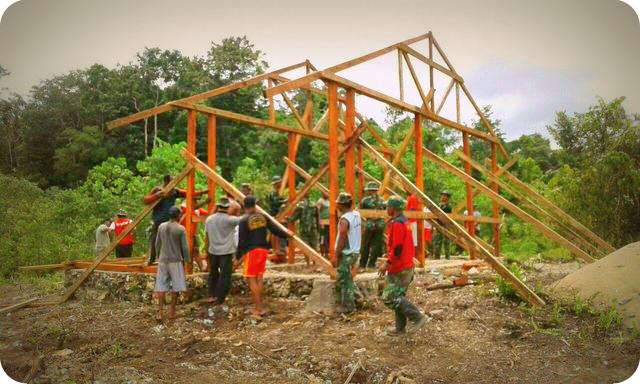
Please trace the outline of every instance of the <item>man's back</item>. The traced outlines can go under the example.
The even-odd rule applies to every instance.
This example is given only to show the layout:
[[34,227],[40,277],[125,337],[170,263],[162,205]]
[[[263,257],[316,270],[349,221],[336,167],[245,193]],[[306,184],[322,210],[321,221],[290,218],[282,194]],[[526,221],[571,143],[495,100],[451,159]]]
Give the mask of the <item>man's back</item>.
[[235,238],[235,228],[240,221],[240,217],[231,216],[223,212],[218,212],[213,215],[208,217],[205,224],[205,229],[207,233],[209,241],[209,246],[208,253],[216,255],[222,255],[231,254],[236,251]]
[[160,249],[160,253],[159,262],[167,263],[174,262],[179,262],[188,257],[188,247],[186,241],[186,231],[181,225],[174,221],[170,221],[161,224],[158,229],[158,234],[156,242],[156,246]]

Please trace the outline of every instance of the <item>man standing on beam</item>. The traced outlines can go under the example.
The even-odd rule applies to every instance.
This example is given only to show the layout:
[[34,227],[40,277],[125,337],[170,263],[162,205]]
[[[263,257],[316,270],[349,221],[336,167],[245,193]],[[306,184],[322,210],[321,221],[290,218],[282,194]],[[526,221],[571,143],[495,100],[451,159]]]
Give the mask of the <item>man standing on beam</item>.
[[338,313],[351,313],[356,310],[355,299],[356,288],[351,271],[354,264],[357,262],[360,250],[361,236],[361,217],[359,212],[353,210],[353,202],[352,197],[349,193],[343,192],[339,194],[336,202],[340,217],[335,246],[335,251],[337,266],[337,270],[336,291],[339,304],[337,310]]

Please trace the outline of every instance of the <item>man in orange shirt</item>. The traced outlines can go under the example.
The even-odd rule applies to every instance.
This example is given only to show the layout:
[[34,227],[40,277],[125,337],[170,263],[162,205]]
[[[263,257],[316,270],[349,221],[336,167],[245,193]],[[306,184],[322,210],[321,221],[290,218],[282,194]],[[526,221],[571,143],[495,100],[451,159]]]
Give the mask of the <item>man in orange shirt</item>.
[[[134,236],[132,232],[130,232],[119,242],[115,249],[116,258],[131,257],[135,240]],[[114,233],[116,237],[125,230],[125,228],[133,221],[127,217],[127,213],[122,209],[120,209],[117,214],[117,219],[111,223],[109,229]]]

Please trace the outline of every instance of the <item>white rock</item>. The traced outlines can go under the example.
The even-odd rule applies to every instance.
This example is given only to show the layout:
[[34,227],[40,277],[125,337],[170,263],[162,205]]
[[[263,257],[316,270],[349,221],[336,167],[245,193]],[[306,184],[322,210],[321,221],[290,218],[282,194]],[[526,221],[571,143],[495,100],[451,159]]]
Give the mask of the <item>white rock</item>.
[[52,355],[55,356],[62,357],[67,356],[73,353],[73,350],[69,349],[61,349],[63,350],[58,350],[53,352]]
[[476,267],[473,267],[469,269],[467,273],[469,274],[467,275],[476,275],[480,272],[479,271]]

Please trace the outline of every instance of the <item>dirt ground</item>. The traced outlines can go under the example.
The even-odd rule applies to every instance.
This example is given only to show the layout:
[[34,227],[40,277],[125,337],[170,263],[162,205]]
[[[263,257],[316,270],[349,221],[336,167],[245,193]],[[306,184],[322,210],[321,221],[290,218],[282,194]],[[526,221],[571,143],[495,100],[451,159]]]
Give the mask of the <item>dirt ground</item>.
[[[351,316],[328,317],[318,314],[303,315],[301,300],[269,299],[272,316],[258,321],[244,314],[249,298],[231,296],[225,308],[219,307],[209,313],[209,307],[193,303],[179,307],[179,318],[171,325],[156,325],[153,316],[153,307],[123,302],[103,303],[74,300],[57,307],[22,309],[0,317],[0,359],[6,372],[18,381],[30,376],[34,383],[148,383],[156,382],[217,383],[344,383],[355,369],[349,383],[374,383],[399,382],[388,377],[400,375],[420,383],[609,383],[624,381],[636,370],[640,356],[640,340],[626,331],[603,331],[598,325],[598,315],[578,315],[550,304],[541,310],[533,311],[493,295],[494,283],[445,290],[425,291],[425,275],[418,275],[409,293],[410,298],[432,318],[423,329],[414,334],[398,338],[386,337],[385,330],[393,323],[393,315],[379,301]],[[16,295],[23,297],[38,293],[32,286],[3,286],[0,302],[11,302]],[[533,269],[528,272],[531,283],[537,272]]]

